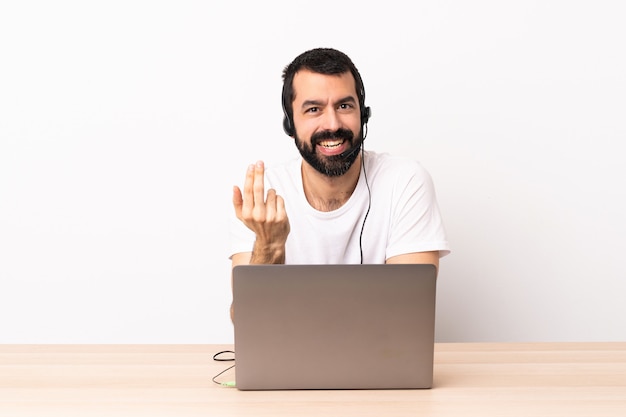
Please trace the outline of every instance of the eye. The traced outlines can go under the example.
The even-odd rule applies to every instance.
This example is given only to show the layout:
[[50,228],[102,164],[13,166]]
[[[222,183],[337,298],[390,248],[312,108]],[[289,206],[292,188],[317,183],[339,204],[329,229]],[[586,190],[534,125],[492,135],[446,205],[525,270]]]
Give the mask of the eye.
[[310,107],[305,110],[305,113],[315,113],[319,111],[319,107]]
[[341,110],[351,110],[355,107],[352,104],[348,103],[342,103],[337,107]]

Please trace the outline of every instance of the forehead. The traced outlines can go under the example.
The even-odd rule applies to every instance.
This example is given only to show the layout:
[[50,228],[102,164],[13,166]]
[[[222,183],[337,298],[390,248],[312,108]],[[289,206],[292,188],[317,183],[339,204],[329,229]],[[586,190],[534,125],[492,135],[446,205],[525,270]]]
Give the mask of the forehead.
[[354,77],[349,71],[341,74],[321,74],[306,70],[301,70],[296,73],[293,80],[294,102],[302,102],[308,100],[331,100],[338,97],[342,98],[353,96],[356,101],[357,97],[356,89]]

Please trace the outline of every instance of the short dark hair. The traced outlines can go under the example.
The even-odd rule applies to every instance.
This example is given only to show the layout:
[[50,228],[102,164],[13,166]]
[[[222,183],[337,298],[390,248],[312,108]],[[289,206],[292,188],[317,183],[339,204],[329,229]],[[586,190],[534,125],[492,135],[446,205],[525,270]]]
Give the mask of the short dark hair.
[[365,93],[363,83],[360,74],[350,58],[344,53],[332,48],[317,48],[306,51],[298,56],[288,65],[284,68],[282,76],[283,81],[282,98],[283,109],[288,123],[292,125],[293,115],[293,109],[292,104],[294,99],[293,80],[296,73],[301,70],[305,69],[319,74],[334,75],[338,75],[349,72],[354,76],[356,91],[361,111],[363,112],[365,108]]

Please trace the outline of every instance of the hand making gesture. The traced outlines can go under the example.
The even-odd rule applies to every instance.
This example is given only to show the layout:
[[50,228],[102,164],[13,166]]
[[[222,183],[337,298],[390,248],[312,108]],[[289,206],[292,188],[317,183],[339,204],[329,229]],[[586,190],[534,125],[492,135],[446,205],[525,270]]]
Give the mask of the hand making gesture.
[[251,256],[250,263],[285,263],[285,242],[290,231],[290,227],[283,198],[277,195],[275,189],[269,189],[266,197],[264,186],[264,165],[261,160],[255,164],[249,166],[246,175],[243,192],[242,194],[240,187],[234,186],[233,193],[233,204],[237,218],[256,234],[256,238]]

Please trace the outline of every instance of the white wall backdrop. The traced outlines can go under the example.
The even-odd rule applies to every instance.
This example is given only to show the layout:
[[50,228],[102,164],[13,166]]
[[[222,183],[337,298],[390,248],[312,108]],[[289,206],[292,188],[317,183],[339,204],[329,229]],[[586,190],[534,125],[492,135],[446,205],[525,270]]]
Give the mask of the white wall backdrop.
[[0,343],[219,343],[232,341],[227,225],[232,185],[242,183],[246,165],[262,158],[269,165],[295,155],[293,145],[282,132],[280,98],[282,68],[302,51],[319,46],[335,47],[349,54],[361,70],[372,112],[366,148],[411,155],[422,162],[434,178],[454,253],[442,260],[439,284],[437,335],[438,341],[513,341],[626,340],[626,269],[623,259],[626,231],[626,169],[623,156],[626,137],[626,5],[620,1],[315,1],[131,1],[67,2],[6,1],[0,7]]

